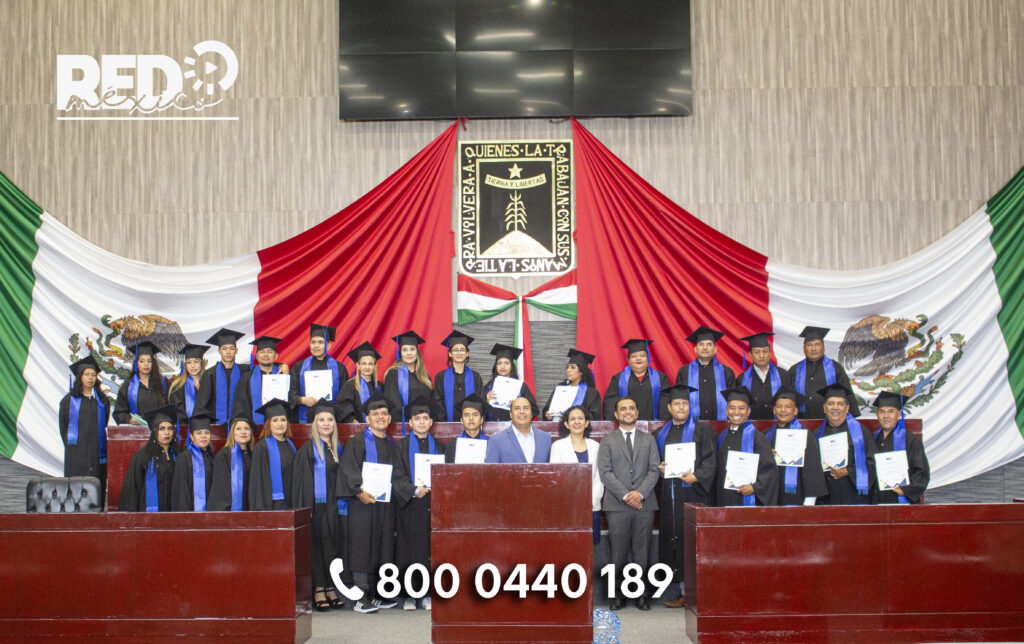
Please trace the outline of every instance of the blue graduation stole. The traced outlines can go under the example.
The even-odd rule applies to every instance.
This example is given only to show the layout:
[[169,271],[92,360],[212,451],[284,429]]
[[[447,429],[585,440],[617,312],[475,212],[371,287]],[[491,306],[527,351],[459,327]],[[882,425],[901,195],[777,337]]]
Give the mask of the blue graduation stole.
[[[769,363],[768,373],[772,397],[774,397],[776,393],[781,386],[781,379],[777,368],[774,364]],[[751,390],[755,368],[752,366],[745,371],[741,377],[741,384],[749,390]]]
[[[98,435],[100,464],[106,464],[106,432],[107,422],[105,406],[102,401],[99,395],[94,394],[94,398],[96,402],[97,412]],[[78,441],[80,409],[82,400],[82,397],[76,396],[72,396],[70,401],[69,412],[69,420],[67,436],[68,445],[77,445]]]
[[[796,389],[800,394],[805,395],[806,381],[806,372],[807,358],[797,363],[795,370],[794,380]],[[826,356],[823,356],[822,361],[824,371],[826,379],[826,385],[830,385],[835,384],[836,380],[834,364],[832,360]],[[800,409],[802,413],[805,409],[805,404],[801,404]]]
[[326,466],[324,453],[327,449],[326,444],[321,437],[319,446],[321,449],[313,449],[315,459],[314,462],[314,495],[315,503],[325,503],[327,499],[326,480]]
[[[265,422],[264,415],[256,411],[257,408],[262,406],[262,378],[264,374],[261,368],[256,367],[254,371],[250,373],[250,386],[251,402],[253,419],[256,424],[262,424]],[[270,375],[279,373],[278,365],[275,362]]]
[[409,370],[407,364],[402,364],[397,372],[398,376],[398,385],[401,402],[402,427],[403,437],[406,433],[406,428],[405,407],[409,402]]
[[[409,437],[408,455],[410,464],[411,479],[414,486],[416,485],[415,470],[415,454],[419,453],[418,439],[414,434]],[[435,441],[432,435],[428,433],[428,454],[438,454]]]
[[134,373],[129,383],[127,396],[130,412],[131,414],[136,415],[138,414],[138,407],[137,402],[138,396],[138,392],[140,385],[140,380],[136,372]]
[[[577,394],[573,401],[572,406],[578,406],[583,404],[587,390],[587,383],[581,380],[578,386]],[[659,389],[660,387],[660,381],[659,383]]]
[[233,399],[241,373],[241,369],[235,364],[232,365],[230,384],[229,387],[223,363],[218,363],[216,370],[216,387],[215,391],[217,424],[225,424],[229,423],[231,411],[233,407]]
[[[741,451],[748,453],[754,453],[753,443],[756,430],[753,425],[749,421],[742,427]],[[744,506],[752,506],[756,505],[756,495],[752,494],[743,496],[743,502]],[[728,429],[720,435],[718,442],[718,447],[721,447],[729,431]]]
[[232,448],[231,459],[231,488],[232,494],[231,511],[243,511],[244,471],[243,454],[240,446],[236,442]]
[[[272,500],[284,500],[285,497],[283,487],[281,462],[278,441],[274,436],[269,436],[264,439],[267,444],[269,459],[269,465],[272,488]],[[294,445],[290,439],[285,439],[294,453],[296,451]]]
[[[799,472],[799,468],[792,466],[787,466],[783,468],[785,471],[784,488],[786,493],[795,494],[797,490],[797,485]],[[770,443],[774,445],[774,440],[778,424],[774,424],[766,433],[766,437]],[[801,424],[794,418],[789,429],[803,429]]]
[[[658,420],[660,403],[661,387],[660,373],[652,368],[648,367],[647,373],[651,386],[653,414],[653,420]],[[631,372],[631,368],[628,366],[620,373],[619,377],[618,386],[619,396],[624,397],[628,396],[628,385]]]
[[[444,373],[444,389],[447,417],[446,415],[447,422],[455,422],[454,413],[454,383],[455,375],[453,367],[449,366]],[[475,374],[467,365],[464,374],[464,387],[466,396],[475,393]]]
[[193,498],[194,511],[199,512],[206,511],[206,507],[205,464],[202,451],[190,440],[188,444],[188,448],[191,453],[192,460]]
[[[370,395],[370,390],[362,376],[357,373],[355,377],[356,387],[359,397],[361,406],[367,401]],[[381,385],[374,379],[374,388],[377,392],[381,392]]]
[[[720,392],[726,388],[726,384],[724,368],[718,360],[714,357],[712,364],[714,368],[715,382],[715,396],[717,408],[716,417],[723,420],[727,416],[726,409],[727,403]],[[694,360],[688,366],[688,375],[687,384],[692,387],[695,383],[699,383],[699,360]],[[698,384],[697,390],[689,393],[691,416],[696,415],[700,418],[700,393]]]
[[[328,368],[331,372],[332,376],[332,400],[336,400],[340,385],[339,381],[340,377],[337,361],[329,355],[325,355]],[[309,356],[303,362],[299,374],[299,388],[301,396],[305,396],[305,387],[304,374],[311,369],[313,356]],[[304,405],[299,405],[299,422],[303,423],[307,423],[307,407]]]
[[[683,427],[680,443],[693,442],[693,436],[695,429],[694,415],[691,413]],[[664,459],[667,435],[674,422],[670,421],[659,430],[656,438],[661,458]],[[680,479],[677,479],[683,487],[693,487]],[[674,482],[672,487],[670,487],[671,492],[671,496],[674,500]]]
[[[854,450],[854,457],[856,462],[855,475],[855,486],[859,495],[867,495],[869,491],[869,480],[867,468],[865,446],[863,436],[863,432],[860,425],[852,415],[848,413],[846,420],[848,427],[848,431]],[[817,439],[823,438],[827,423],[823,423],[817,431]]]
[[[159,494],[155,464],[155,459],[160,456],[156,456],[150,459],[146,472],[145,480],[146,498],[146,512],[159,512]],[[173,448],[168,450],[171,460],[175,460]]]
[[185,393],[186,417],[191,419],[195,407],[196,393],[196,388],[193,377],[190,374],[186,379],[184,387]]
[[[375,436],[370,428],[366,427],[363,432],[364,441],[366,449],[366,455],[364,460],[369,462],[378,463],[378,458],[375,440]],[[389,442],[391,442],[389,437],[386,437]]]
[[[905,424],[905,416],[902,409],[900,418],[893,430],[894,446],[894,451],[906,451]],[[902,504],[909,504],[910,502],[904,494],[898,497],[898,502]],[[874,436],[876,442],[884,432],[881,428]]]
[[489,440],[488,436],[482,432],[482,427],[479,431],[478,435],[475,439],[468,436],[465,429],[461,433],[459,436],[461,438],[467,438],[473,440]]

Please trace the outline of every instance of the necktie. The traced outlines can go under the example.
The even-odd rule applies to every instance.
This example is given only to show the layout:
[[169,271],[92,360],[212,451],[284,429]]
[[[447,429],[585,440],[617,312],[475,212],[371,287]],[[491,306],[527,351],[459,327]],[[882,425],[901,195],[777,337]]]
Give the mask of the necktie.
[[632,441],[631,436],[632,438],[632,432],[626,432],[626,445],[628,454],[631,461],[633,460],[633,450]]

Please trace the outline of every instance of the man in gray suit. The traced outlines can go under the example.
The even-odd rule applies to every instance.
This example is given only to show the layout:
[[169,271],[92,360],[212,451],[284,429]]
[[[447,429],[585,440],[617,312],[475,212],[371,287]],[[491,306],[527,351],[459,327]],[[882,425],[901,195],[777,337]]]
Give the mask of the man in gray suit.
[[[631,549],[634,562],[640,565],[645,579],[649,562],[649,553],[655,511],[659,508],[653,491],[659,479],[660,460],[656,440],[649,434],[636,429],[638,414],[636,402],[628,397],[622,397],[616,402],[614,414],[620,428],[601,439],[598,454],[598,470],[605,489],[603,507],[608,525],[612,561],[615,565],[616,579],[620,581]],[[615,597],[610,602],[610,609],[617,610],[624,606],[620,588],[614,590]],[[636,600],[639,610],[650,610],[648,599],[643,595]]]

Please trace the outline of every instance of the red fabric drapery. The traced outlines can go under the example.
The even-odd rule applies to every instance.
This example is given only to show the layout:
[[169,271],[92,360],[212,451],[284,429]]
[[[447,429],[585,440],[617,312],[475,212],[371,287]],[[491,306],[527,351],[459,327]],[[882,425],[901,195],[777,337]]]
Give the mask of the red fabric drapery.
[[587,130],[573,119],[576,192],[578,267],[578,312],[577,345],[598,355],[593,369],[602,394],[612,375],[626,366],[625,351],[619,348],[627,338],[651,338],[652,365],[674,379],[677,368],[695,358],[693,346],[684,340],[701,323],[727,333],[717,348],[720,361],[738,370],[742,363],[739,337],[772,329],[765,264],[768,259],[711,228],[660,193],[611,153]]
[[[446,354],[438,343],[451,329],[452,188],[457,121],[391,176],[348,207],[313,228],[282,243],[260,251],[259,301],[254,310],[255,333],[284,339],[278,348],[280,361],[291,363],[308,353],[309,323],[316,322],[337,326],[337,337],[329,353],[339,359],[363,341],[370,341],[382,355],[380,374],[395,360],[395,346],[390,337],[412,328],[428,341],[422,346],[428,370],[432,373],[445,364]],[[346,356],[350,374],[354,368]]]

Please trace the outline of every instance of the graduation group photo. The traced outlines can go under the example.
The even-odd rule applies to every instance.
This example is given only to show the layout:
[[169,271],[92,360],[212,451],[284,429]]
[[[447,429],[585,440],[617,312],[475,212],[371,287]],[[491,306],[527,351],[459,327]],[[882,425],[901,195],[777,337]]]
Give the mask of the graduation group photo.
[[35,2],[7,0],[0,107],[0,374],[0,529],[9,544],[1,560],[0,641],[737,643],[1024,641],[1024,119],[1024,16],[1015,0],[719,3],[706,0],[289,0]]

